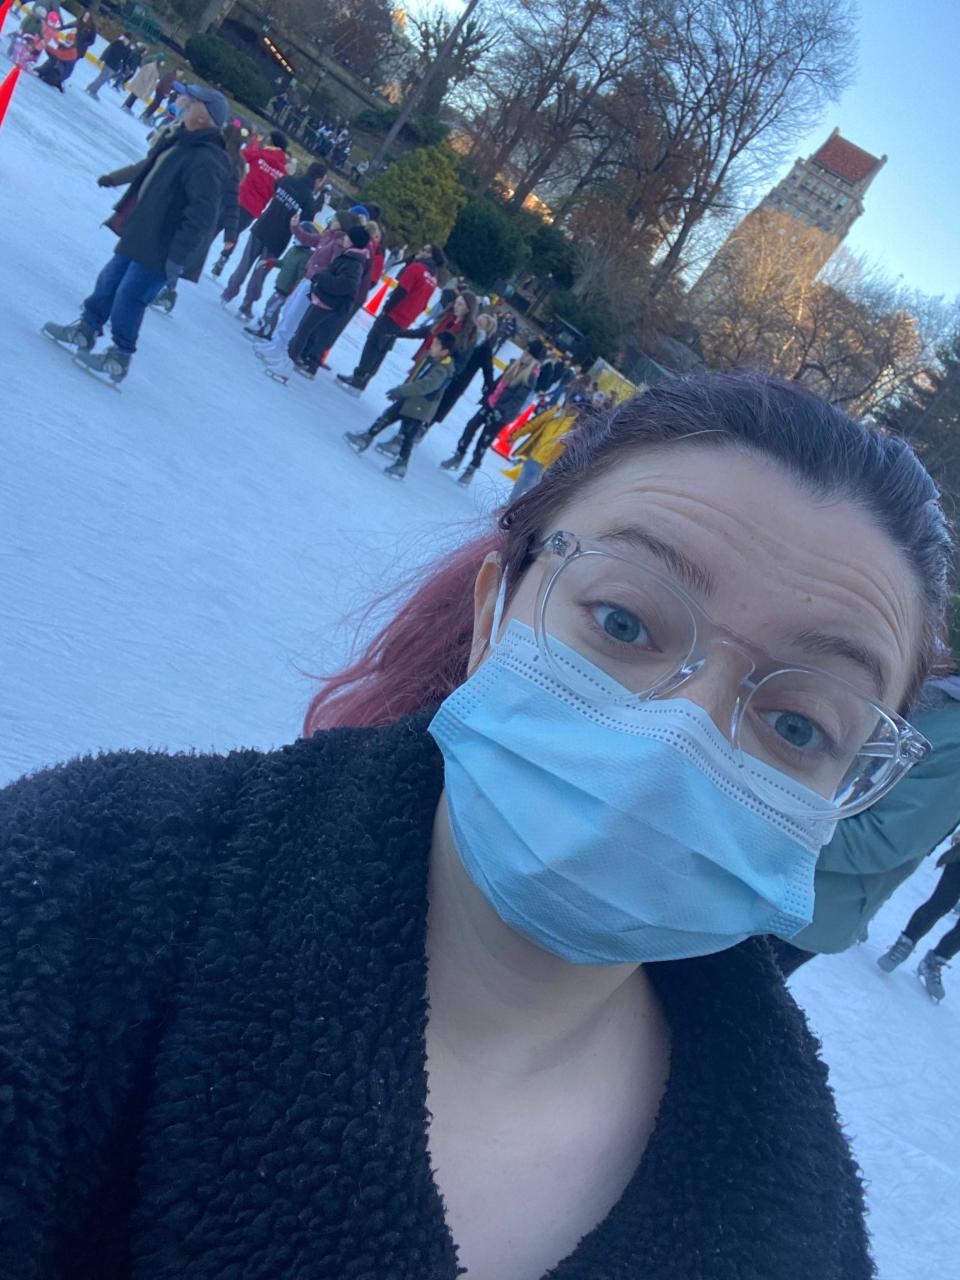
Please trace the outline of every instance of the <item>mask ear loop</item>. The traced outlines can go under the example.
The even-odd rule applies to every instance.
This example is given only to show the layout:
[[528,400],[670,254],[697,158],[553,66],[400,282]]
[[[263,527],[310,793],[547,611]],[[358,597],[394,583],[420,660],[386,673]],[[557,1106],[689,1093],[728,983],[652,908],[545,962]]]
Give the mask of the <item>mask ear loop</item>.
[[502,573],[495,603],[494,613],[491,628],[489,645],[491,650],[500,643],[498,638],[504,609],[507,589],[507,574],[505,568]]

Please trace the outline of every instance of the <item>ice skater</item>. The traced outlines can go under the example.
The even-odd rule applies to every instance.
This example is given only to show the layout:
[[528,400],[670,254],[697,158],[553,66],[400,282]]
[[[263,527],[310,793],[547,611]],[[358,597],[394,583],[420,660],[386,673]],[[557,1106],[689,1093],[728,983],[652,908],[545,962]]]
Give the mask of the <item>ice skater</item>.
[[481,465],[487,449],[504,426],[520,413],[535,387],[545,349],[541,340],[535,338],[529,343],[527,352],[511,363],[497,382],[492,392],[484,396],[479,411],[469,420],[452,455],[440,464],[444,470],[454,471],[459,469],[478,430],[479,434],[471,461],[457,481],[467,487]]
[[[145,160],[106,224],[120,236],[114,255],[101,272],[79,318],[71,324],[45,323],[42,331],[54,341],[75,351],[74,361],[95,376],[116,385],[126,377],[147,306],[167,287],[174,288],[180,278],[197,280],[220,213],[224,186],[231,176],[221,131],[228,117],[228,102],[218,90],[191,84],[183,94],[181,126],[164,138]],[[94,355],[93,346],[109,322],[113,343],[104,353]]]
[[[447,330],[437,334],[432,340],[427,357],[407,382],[387,392],[388,398],[394,401],[393,407],[381,414],[365,432],[346,432],[343,437],[357,453],[364,453],[383,430],[393,423],[399,422],[400,451],[394,462],[385,468],[385,475],[401,481],[406,473],[411,453],[430,425],[441,397],[453,374],[454,334]],[[385,448],[387,455],[393,451]]]
[[[950,847],[938,858],[937,865],[943,869],[939,882],[931,895],[913,914],[897,940],[877,961],[879,967],[889,974],[910,956],[921,938],[925,936],[941,918],[949,913],[960,901],[960,830],[952,836]],[[958,921],[925,956],[918,967],[918,974],[932,1000],[939,1003],[945,996],[941,970],[960,952],[960,921]]]
[[286,382],[290,367],[312,379],[322,362],[324,353],[338,335],[351,312],[363,269],[370,238],[365,226],[355,225],[342,235],[340,252],[327,267],[311,278],[308,307],[288,345],[285,362],[266,361],[265,372],[276,381]]

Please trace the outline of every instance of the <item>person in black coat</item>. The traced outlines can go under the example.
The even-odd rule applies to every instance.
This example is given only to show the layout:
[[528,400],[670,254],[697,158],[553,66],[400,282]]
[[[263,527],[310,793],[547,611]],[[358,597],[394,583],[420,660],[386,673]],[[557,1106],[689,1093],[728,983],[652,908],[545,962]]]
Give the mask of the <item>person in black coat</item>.
[[129,52],[129,41],[126,34],[122,34],[108,45],[101,56],[102,66],[96,77],[85,88],[85,92],[95,100],[99,100],[98,95],[100,89],[109,80],[124,68],[126,58]]
[[470,386],[479,370],[482,374],[482,394],[487,395],[492,391],[496,378],[493,362],[493,342],[496,331],[496,322],[494,317],[487,314],[482,314],[477,317],[478,338],[462,365],[447,385],[433,419],[434,424],[442,422]]
[[344,251],[312,279],[310,305],[288,346],[288,354],[295,367],[309,376],[314,376],[325,352],[340,333],[345,319],[351,314],[357,290],[363,273],[370,236],[365,227],[353,226],[344,234]]
[[[324,203],[324,183],[328,168],[318,161],[310,164],[303,174],[279,180],[274,189],[274,194],[264,211],[251,228],[241,259],[221,295],[221,302],[229,302],[236,296],[251,270],[261,258],[279,259],[287,248],[291,235],[291,219],[295,217],[304,222],[310,222]],[[240,314],[251,319],[253,306],[261,296],[263,276],[254,271],[240,307]]]
[[146,46],[141,42],[131,42],[128,46],[123,63],[111,83],[113,88],[120,90],[134,75],[139,68],[146,52]]
[[[92,294],[84,301],[82,318],[70,325],[46,324],[42,330],[55,341],[76,349],[76,361],[90,372],[116,384],[126,376],[146,308],[165,287],[175,287],[179,279],[197,280],[217,224],[230,167],[221,131],[230,110],[222,93],[204,86],[191,85],[182,96],[181,126],[162,139],[143,163],[106,224],[120,237],[115,254],[98,278]],[[114,344],[103,354],[93,355],[93,344],[109,321]]]
[[[299,741],[276,750],[213,755],[121,751],[34,773],[0,792],[0,1273],[4,1280],[454,1280],[459,1275],[528,1280],[873,1280],[860,1178],[839,1122],[818,1047],[760,932],[771,919],[788,936],[811,909],[817,849],[860,799],[905,771],[910,725],[890,720],[898,751],[849,764],[876,724],[862,702],[874,685],[848,651],[865,642],[881,656],[883,698],[907,712],[915,682],[937,657],[952,548],[934,484],[903,440],[877,435],[797,385],[736,374],[659,382],[606,419],[589,415],[542,481],[427,570],[355,662],[318,690]],[[817,793],[793,744],[805,718],[766,702],[748,746],[780,767],[739,754],[728,711],[755,696],[754,667],[697,644],[705,598],[720,627],[768,668],[800,660],[813,706],[832,684],[860,706],[827,704],[845,748],[815,734]],[[673,609],[676,629],[650,632],[628,605],[648,598]],[[833,624],[851,639],[830,651],[802,641]],[[772,627],[789,652],[770,655]],[[673,696],[640,682],[656,673]],[[779,719],[782,743],[759,731]]]

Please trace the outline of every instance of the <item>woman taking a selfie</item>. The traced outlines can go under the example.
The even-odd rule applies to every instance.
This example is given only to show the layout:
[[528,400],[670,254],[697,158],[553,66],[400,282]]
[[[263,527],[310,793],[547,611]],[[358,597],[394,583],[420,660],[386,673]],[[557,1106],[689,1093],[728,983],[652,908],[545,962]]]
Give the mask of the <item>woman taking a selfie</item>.
[[579,431],[539,484],[501,512],[496,528],[431,569],[355,665],[326,684],[309,708],[304,739],[280,750],[218,757],[128,753],[89,758],[24,779],[0,794],[0,1274],[20,1278],[482,1280],[863,1280],[871,1276],[859,1175],[841,1131],[817,1048],[760,934],[788,938],[811,919],[815,858],[837,823],[882,796],[927,749],[905,718],[941,633],[949,543],[933,483],[904,443],[874,434],[797,387],[739,375],[662,383]]

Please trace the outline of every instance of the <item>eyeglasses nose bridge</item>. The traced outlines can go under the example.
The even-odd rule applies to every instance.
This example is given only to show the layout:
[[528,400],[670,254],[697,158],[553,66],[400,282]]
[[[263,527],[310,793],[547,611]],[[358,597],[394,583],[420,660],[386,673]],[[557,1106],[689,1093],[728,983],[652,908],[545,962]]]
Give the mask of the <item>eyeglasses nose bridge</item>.
[[744,641],[734,634],[719,628],[714,628],[712,634],[707,638],[705,647],[711,651],[720,648],[732,655],[738,655],[742,660],[743,671],[740,677],[740,685],[749,692],[752,687],[750,679],[756,669],[756,662],[752,653]]

